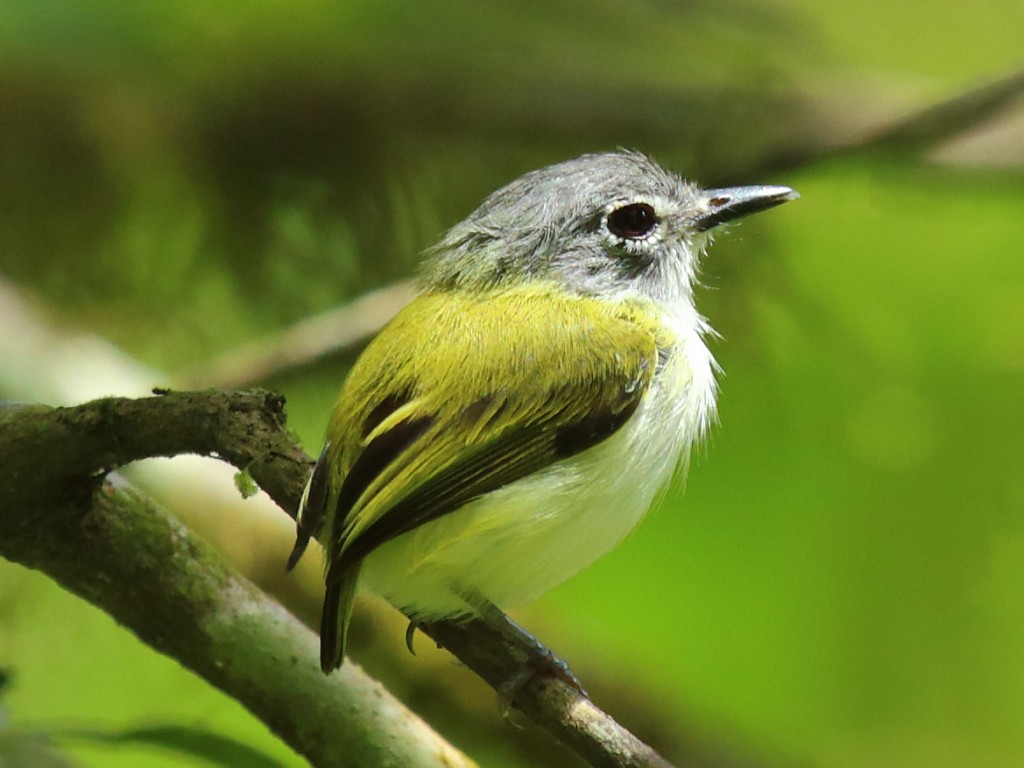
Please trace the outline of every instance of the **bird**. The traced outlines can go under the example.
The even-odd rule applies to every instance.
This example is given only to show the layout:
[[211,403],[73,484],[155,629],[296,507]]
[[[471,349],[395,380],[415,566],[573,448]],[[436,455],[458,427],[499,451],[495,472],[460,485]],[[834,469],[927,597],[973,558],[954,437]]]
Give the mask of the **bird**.
[[326,560],[320,664],[326,674],[342,665],[356,586],[380,595],[416,623],[477,616],[527,603],[569,578],[618,545],[634,529],[667,486],[685,474],[693,446],[706,435],[715,417],[718,367],[706,343],[713,330],[694,304],[700,263],[719,226],[799,197],[784,186],[750,186],[705,190],[637,151],[592,153],[529,172],[496,191],[424,254],[417,295],[369,343],[347,375],[328,420],[323,447],[300,502],[295,545],[287,564],[291,570],[313,538],[323,546]]

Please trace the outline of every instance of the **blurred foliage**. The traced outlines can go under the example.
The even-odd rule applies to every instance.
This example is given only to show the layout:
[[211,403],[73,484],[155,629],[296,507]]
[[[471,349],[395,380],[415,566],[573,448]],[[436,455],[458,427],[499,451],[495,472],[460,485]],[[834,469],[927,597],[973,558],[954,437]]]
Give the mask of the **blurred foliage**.
[[61,751],[57,745],[76,742],[84,744],[115,747],[140,746],[163,750],[177,757],[188,756],[203,764],[232,768],[281,768],[282,763],[245,744],[199,728],[163,725],[118,731],[84,728],[25,731],[0,729],[0,764],[6,768],[67,768],[76,764]]
[[[68,327],[89,329],[171,375],[366,290],[410,275],[419,252],[491,190],[522,171],[587,151],[622,145],[642,149],[700,182],[786,183],[801,191],[801,201],[734,227],[711,251],[699,304],[725,339],[714,346],[724,371],[720,427],[694,463],[685,497],[678,491],[619,550],[524,613],[524,621],[568,658],[602,703],[673,757],[698,752],[704,765],[767,764],[793,759],[838,766],[1013,766],[1024,760],[1024,471],[1024,160],[944,165],[878,150],[787,168],[787,158],[809,157],[858,131],[1019,67],[1024,6],[1018,1],[878,3],[553,0],[506,4],[349,1],[123,3],[118,0],[5,2],[0,7],[0,273],[37,297]],[[238,706],[37,575],[0,562],[0,666],[18,673],[1,701],[10,723],[88,724],[111,732],[169,722],[216,732],[291,766],[302,763]],[[491,724],[493,699],[438,654],[395,663],[375,646],[401,646],[401,629],[373,617],[362,625],[364,661],[449,737],[487,765],[565,761],[547,740]],[[344,365],[329,361],[270,381],[288,395],[293,425],[314,451]],[[194,765],[166,752],[79,745],[68,748],[77,765]],[[770,179],[747,175],[763,166],[781,169]],[[429,685],[402,670],[428,668]]]

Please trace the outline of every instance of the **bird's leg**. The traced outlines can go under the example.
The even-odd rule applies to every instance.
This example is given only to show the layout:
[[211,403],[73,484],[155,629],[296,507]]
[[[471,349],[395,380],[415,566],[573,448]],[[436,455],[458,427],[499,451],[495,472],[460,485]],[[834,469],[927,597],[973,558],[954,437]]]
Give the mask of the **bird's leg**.
[[534,636],[514,621],[492,602],[478,593],[465,593],[461,595],[477,611],[484,622],[511,643],[524,650],[526,659],[516,673],[509,680],[497,687],[499,710],[503,719],[507,720],[514,700],[523,687],[537,675],[551,675],[560,679],[584,696],[588,696],[579,680],[565,661],[557,656]]

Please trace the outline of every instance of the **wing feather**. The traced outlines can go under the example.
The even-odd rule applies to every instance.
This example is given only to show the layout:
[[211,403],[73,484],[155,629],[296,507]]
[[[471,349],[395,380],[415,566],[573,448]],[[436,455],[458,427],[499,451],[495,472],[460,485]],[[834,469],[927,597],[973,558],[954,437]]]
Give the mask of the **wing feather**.
[[532,288],[480,298],[420,295],[366,349],[347,381],[334,412],[330,434],[344,436],[334,445],[332,459],[342,470],[340,484],[328,504],[331,517],[328,583],[336,580],[383,543],[457,509],[472,500],[599,443],[623,426],[639,405],[653,377],[658,358],[660,325],[650,308],[632,303],[619,305]]

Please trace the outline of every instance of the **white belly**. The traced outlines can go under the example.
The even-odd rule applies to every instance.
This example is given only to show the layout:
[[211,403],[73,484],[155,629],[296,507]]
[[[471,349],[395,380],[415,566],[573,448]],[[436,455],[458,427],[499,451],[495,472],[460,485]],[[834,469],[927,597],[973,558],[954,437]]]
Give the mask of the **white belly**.
[[470,609],[452,589],[473,589],[504,609],[534,599],[581,570],[617,545],[639,522],[680,467],[685,468],[692,442],[703,432],[713,414],[715,393],[713,361],[696,328],[697,315],[687,306],[690,315],[670,318],[680,344],[652,383],[650,391],[627,424],[606,441],[467,504],[459,510],[390,541],[366,558],[361,582],[399,608],[425,619],[463,615]]

